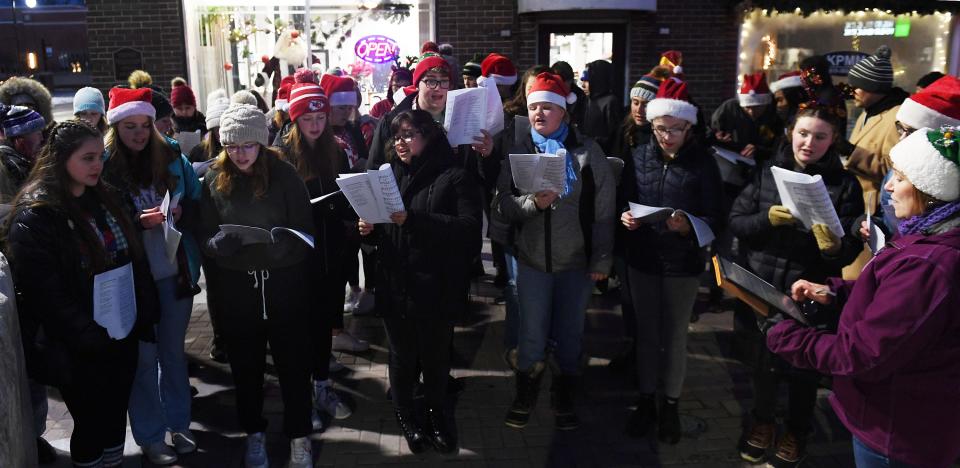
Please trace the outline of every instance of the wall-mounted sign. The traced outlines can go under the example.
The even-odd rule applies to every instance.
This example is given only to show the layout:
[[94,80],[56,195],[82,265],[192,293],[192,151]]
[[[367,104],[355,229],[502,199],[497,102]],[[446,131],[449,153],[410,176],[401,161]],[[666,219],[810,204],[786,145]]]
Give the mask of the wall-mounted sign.
[[399,56],[399,47],[395,40],[388,37],[379,35],[370,35],[362,38],[358,40],[355,46],[355,53],[358,58],[366,62],[377,64],[392,62],[396,60]]
[[861,60],[869,56],[869,54],[855,51],[835,51],[823,55],[830,64],[830,74],[836,76],[845,76],[848,74],[851,67]]
[[877,20],[875,21],[851,21],[845,22],[844,31],[844,36],[893,36],[896,30],[896,26],[894,20]]

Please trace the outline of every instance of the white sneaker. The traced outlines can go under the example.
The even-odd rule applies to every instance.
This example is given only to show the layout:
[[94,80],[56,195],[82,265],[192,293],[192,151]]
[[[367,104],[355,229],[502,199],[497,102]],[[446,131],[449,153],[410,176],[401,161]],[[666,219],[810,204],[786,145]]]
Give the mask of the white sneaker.
[[142,452],[153,465],[169,465],[175,463],[178,459],[177,455],[171,447],[162,440],[140,448]]
[[260,432],[247,435],[246,444],[245,464],[246,468],[269,468],[269,462],[267,457],[267,453],[265,445],[265,434]]
[[360,297],[360,289],[353,289],[348,286],[348,290],[345,296],[344,309],[343,307],[344,313],[353,313],[357,309]]
[[369,315],[374,311],[375,303],[375,292],[371,289],[365,289],[360,292],[357,301],[357,305],[354,314],[357,315]]
[[356,338],[345,331],[341,331],[341,333],[332,337],[332,350],[338,351],[357,352],[363,352],[369,349],[369,344],[367,341]]
[[312,451],[311,441],[306,437],[292,439],[290,445],[291,450],[290,459],[288,464],[288,468],[313,468]]
[[172,437],[173,447],[177,454],[187,454],[196,451],[197,447],[196,439],[192,432],[188,429],[180,432],[173,432]]
[[328,369],[330,373],[339,373],[345,369],[345,365],[338,361],[336,357],[332,356],[331,355],[329,363],[329,367]]
[[345,419],[352,415],[352,410],[341,400],[339,396],[332,387],[329,380],[323,381],[314,381],[314,408],[322,410],[339,420]]

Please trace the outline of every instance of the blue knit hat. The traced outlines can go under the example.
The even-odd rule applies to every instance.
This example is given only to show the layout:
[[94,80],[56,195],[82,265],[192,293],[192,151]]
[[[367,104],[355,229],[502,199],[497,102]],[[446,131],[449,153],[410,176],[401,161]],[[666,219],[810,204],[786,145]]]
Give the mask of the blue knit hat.
[[42,116],[35,111],[26,107],[18,106],[9,106],[0,117],[0,124],[2,126],[5,137],[8,138],[20,136],[43,130],[46,124]]
[[100,90],[92,87],[84,87],[77,91],[73,100],[73,111],[74,115],[84,111],[94,111],[103,115],[106,113],[103,95]]

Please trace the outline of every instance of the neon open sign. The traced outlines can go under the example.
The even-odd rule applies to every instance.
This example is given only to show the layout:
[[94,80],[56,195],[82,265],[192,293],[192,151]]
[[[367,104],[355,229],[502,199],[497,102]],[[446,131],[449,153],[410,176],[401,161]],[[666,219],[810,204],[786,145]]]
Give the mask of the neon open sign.
[[358,40],[355,46],[355,53],[357,57],[366,62],[377,64],[391,62],[395,61],[399,56],[399,46],[393,39],[379,35],[370,35],[362,38]]

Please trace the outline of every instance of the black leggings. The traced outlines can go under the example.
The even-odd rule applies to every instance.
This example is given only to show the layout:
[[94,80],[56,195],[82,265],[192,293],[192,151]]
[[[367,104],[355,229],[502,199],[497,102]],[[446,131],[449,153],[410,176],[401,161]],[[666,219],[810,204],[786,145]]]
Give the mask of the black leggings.
[[786,380],[788,387],[788,413],[786,425],[789,431],[800,437],[806,436],[811,430],[811,422],[816,401],[819,375],[809,371],[793,368],[774,355],[763,345],[754,375],[755,407],[753,413],[758,422],[771,423],[775,421],[775,415],[778,396],[778,386],[781,380]]
[[69,384],[58,387],[60,393],[74,421],[74,427],[70,442],[71,459],[76,466],[92,466],[106,454],[116,459],[117,453],[122,454],[126,433],[128,403],[138,360],[138,339],[130,337],[123,340],[111,342],[106,349],[94,355],[73,356],[71,373],[72,378]]
[[280,386],[284,407],[284,434],[291,439],[308,435],[312,431],[310,375],[313,367],[314,346],[312,341],[310,307],[315,305],[312,287],[309,283],[309,272],[304,263],[293,267],[253,271],[221,270],[223,317],[223,335],[228,347],[228,357],[236,389],[236,405],[241,428],[248,434],[265,431],[268,422],[263,416],[264,393],[263,386],[266,363],[266,347],[269,343]]
[[391,387],[392,399],[396,408],[402,410],[412,409],[415,385],[421,372],[423,376],[425,398],[429,407],[441,409],[446,393],[447,380],[450,369],[450,352],[453,333],[453,323],[442,318],[416,318],[412,317],[398,318],[383,318],[390,346],[389,373]]

